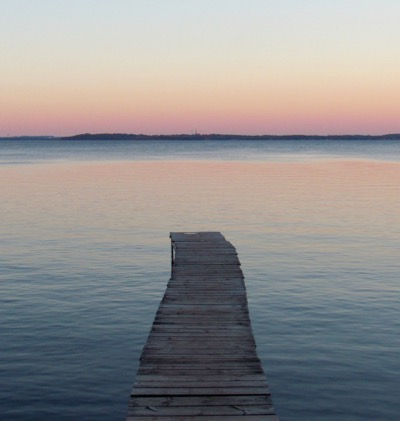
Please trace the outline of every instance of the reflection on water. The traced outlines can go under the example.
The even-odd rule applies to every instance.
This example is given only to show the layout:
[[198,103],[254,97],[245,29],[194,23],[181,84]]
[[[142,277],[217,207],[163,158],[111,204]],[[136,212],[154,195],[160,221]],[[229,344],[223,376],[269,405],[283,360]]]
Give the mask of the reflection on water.
[[251,313],[259,354],[263,360],[278,412],[284,420],[353,420],[366,419],[395,420],[400,410],[395,392],[399,373],[399,275],[400,217],[399,210],[400,163],[354,160],[345,160],[279,163],[204,161],[112,161],[6,166],[2,167],[0,182],[0,222],[3,239],[0,252],[1,300],[0,314],[3,324],[0,355],[6,420],[56,419],[123,419],[140,352],[169,277],[169,231],[220,230],[238,249],[246,279]]

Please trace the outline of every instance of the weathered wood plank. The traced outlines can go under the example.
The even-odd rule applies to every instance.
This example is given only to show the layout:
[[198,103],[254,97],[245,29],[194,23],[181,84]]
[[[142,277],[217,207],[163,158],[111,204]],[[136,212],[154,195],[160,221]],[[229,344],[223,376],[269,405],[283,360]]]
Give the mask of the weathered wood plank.
[[[237,339],[246,338],[252,338],[252,336],[248,334],[245,327],[242,329],[236,329],[232,332],[228,329],[212,329],[206,328],[202,330],[200,329],[181,329],[177,326],[175,330],[172,325],[156,325],[152,327],[151,333],[148,338],[149,340],[154,337],[161,337],[159,338],[168,337],[178,339],[180,339],[181,336],[183,340],[187,337],[193,337],[206,340],[216,340],[215,335],[218,335],[218,339],[221,340]],[[161,328],[165,327],[165,329]]]
[[239,387],[244,388],[264,387],[266,383],[265,379],[259,380],[246,380],[236,379],[222,380],[209,378],[205,379],[206,378],[191,380],[186,380],[182,379],[178,382],[170,379],[164,381],[158,380],[155,381],[151,379],[147,380],[141,376],[141,379],[134,382],[134,387],[137,388],[141,387],[146,388],[170,388],[168,387],[180,388],[235,388]]
[[153,412],[157,412],[158,415],[167,416],[196,416],[219,415],[230,416],[245,415],[271,415],[276,414],[272,405],[264,405],[244,406],[228,405],[224,406],[220,405],[218,406],[202,406],[172,407],[156,407],[152,406],[132,407],[130,411],[130,415],[136,415],[147,416]]
[[165,304],[161,302],[160,308],[167,309],[172,309],[185,311],[190,309],[193,310],[199,310],[204,311],[204,309],[228,312],[226,311],[232,312],[243,311],[248,312],[248,308],[245,304],[232,306],[232,305],[224,303],[224,302],[212,305],[196,305],[183,303],[169,304]]
[[216,231],[211,231],[209,232],[174,232],[170,233],[170,237],[172,242],[176,243],[177,242],[190,242],[194,241],[197,242],[212,241],[213,243],[220,242],[226,242],[225,238],[220,232]]
[[170,364],[167,369],[164,364],[157,365],[152,363],[148,363],[144,362],[138,370],[137,375],[150,375],[181,376],[179,375],[188,376],[194,376],[203,375],[208,373],[211,376],[221,376],[228,375],[233,377],[238,376],[250,376],[256,374],[261,374],[265,380],[265,374],[260,368],[258,362],[253,364],[241,364],[239,365],[231,363],[223,363],[219,364],[217,363],[199,362],[192,364]]
[[186,265],[225,265],[236,266],[240,267],[241,265],[237,255],[229,254],[214,253],[207,255],[201,254],[197,252],[192,252],[190,257],[179,254],[175,257],[174,262],[175,267]]
[[157,316],[168,316],[189,317],[193,315],[197,317],[199,316],[207,318],[226,317],[244,317],[249,316],[247,312],[241,310],[241,306],[237,306],[231,305],[237,309],[236,313],[229,308],[225,309],[217,309],[210,306],[204,306],[204,308],[193,306],[193,308],[172,308],[168,306],[163,306],[156,312]]
[[[222,415],[211,415],[201,416],[197,415],[193,416],[166,416],[160,416],[155,415],[151,416],[128,416],[125,421],[228,421],[235,420],[237,417],[230,415],[226,416]],[[279,421],[278,416],[274,415],[244,415],[238,414],[238,421]]]
[[158,354],[145,354],[140,358],[144,363],[165,364],[190,363],[204,363],[218,363],[222,364],[228,362],[239,364],[256,362],[260,364],[259,358],[254,357],[232,356],[231,357],[227,356],[215,355],[211,354],[205,355],[183,355],[178,358],[174,355],[168,354],[162,355]]
[[205,263],[203,264],[191,264],[179,266],[174,266],[172,273],[177,275],[181,274],[184,275],[190,273],[196,274],[197,276],[203,274],[210,275],[218,273],[224,276],[228,274],[241,274],[242,272],[240,267],[236,265],[227,264],[221,263],[217,263],[210,265]]
[[245,406],[256,405],[273,405],[272,400],[270,395],[233,395],[223,396],[215,395],[213,396],[178,396],[156,397],[137,397],[130,402],[130,406],[149,406],[154,405],[154,407],[165,406],[171,407],[190,406],[208,406],[231,405],[239,406],[241,405]]
[[277,421],[265,375],[258,357],[249,315],[244,279],[236,249],[218,232],[199,233],[171,233],[172,247],[172,262],[171,278],[157,312],[146,344],[143,349],[135,382],[132,391],[127,420],[136,421],[144,420],[171,421],[196,420],[225,421],[234,419],[260,421]]
[[232,275],[224,273],[216,275],[202,275],[197,273],[189,275],[183,274],[177,279],[172,277],[170,280],[170,283],[177,283],[189,281],[194,281],[194,283],[207,283],[212,284],[219,283],[224,281],[233,283],[234,282],[241,282],[242,285],[244,285],[244,278],[243,273],[236,275]]
[[[180,346],[188,341],[201,342],[206,342],[215,341],[217,344],[232,341],[243,340],[239,335],[225,335],[216,339],[211,335],[207,334],[195,335],[189,332],[185,332],[181,334],[179,332],[175,334],[167,333],[152,333],[148,339],[147,344],[151,345],[152,344],[159,343],[157,339],[168,344],[173,342],[176,346]],[[246,335],[243,339],[246,343],[255,345],[254,338]]]
[[197,382],[197,381],[201,382],[205,380],[226,381],[260,381],[265,383],[266,381],[265,375],[261,373],[253,374],[249,374],[245,373],[233,375],[232,373],[224,374],[215,373],[211,373],[206,377],[204,377],[204,371],[192,374],[184,373],[180,372],[180,373],[176,370],[175,372],[171,372],[168,374],[165,373],[161,374],[150,374],[138,373],[136,377],[136,382],[178,382]]
[[239,259],[236,250],[232,248],[233,249],[219,247],[214,249],[203,247],[204,248],[196,247],[185,247],[183,248],[174,249],[175,253],[174,254],[174,258],[179,259],[188,258],[193,259],[196,257],[203,257],[201,258],[209,257],[222,258],[220,259],[229,258],[235,258]]
[[153,334],[149,336],[146,347],[162,347],[166,346],[175,347],[199,347],[207,349],[212,341],[214,346],[222,348],[229,347],[246,347],[250,346],[255,347],[255,339],[250,336],[240,337],[239,335],[227,337],[228,336],[215,338],[211,335],[204,335],[199,337],[195,335],[186,335],[181,337],[178,335],[161,335]]
[[162,363],[160,364],[156,364],[151,361],[147,362],[143,360],[138,370],[138,375],[143,370],[149,370],[155,373],[162,372],[165,370],[173,370],[177,372],[197,372],[201,371],[204,373],[229,373],[233,375],[237,373],[244,373],[248,374],[253,373],[263,373],[261,366],[259,361],[255,361],[237,364],[237,362],[227,361],[218,361],[214,362],[210,361],[200,362],[202,361],[171,363],[167,365]]
[[270,391],[267,385],[251,387],[241,386],[234,387],[230,385],[229,386],[213,387],[176,387],[172,386],[162,387],[146,387],[140,386],[134,387],[131,393],[131,396],[165,396],[174,395],[185,396],[218,395],[232,395],[236,394],[251,395],[259,395],[270,394]]
[[[153,324],[150,335],[153,333],[151,332],[159,333],[178,334],[178,333],[194,335],[201,334],[208,335],[223,335],[228,336],[232,333],[229,328],[229,326],[214,326],[216,327],[209,326],[189,325],[183,326],[179,326],[175,324]],[[246,335],[247,325],[237,325],[233,332],[237,334],[242,332]]]
[[[230,352],[226,349],[212,349],[208,350],[204,349],[196,350],[196,348],[192,348],[180,350],[172,349],[171,348],[164,350],[161,348],[145,349],[141,358],[143,360],[147,360],[155,358],[168,358],[177,360],[178,359],[189,359],[193,361],[198,358],[199,360],[207,358],[218,358],[224,361],[229,359],[224,355]],[[249,348],[235,349],[231,351],[234,353],[236,359],[241,358],[239,357],[245,358],[254,348],[248,347]]]

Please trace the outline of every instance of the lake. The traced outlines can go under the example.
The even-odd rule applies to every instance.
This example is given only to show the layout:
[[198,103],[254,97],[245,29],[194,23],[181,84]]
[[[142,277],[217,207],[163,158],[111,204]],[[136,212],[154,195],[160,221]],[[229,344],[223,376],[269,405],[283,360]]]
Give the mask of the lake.
[[170,231],[220,231],[237,248],[244,272],[254,333],[277,411],[282,421],[397,420],[399,415],[400,335],[400,141],[80,141],[42,140],[0,140],[0,292],[0,420],[124,420],[142,348],[170,275]]

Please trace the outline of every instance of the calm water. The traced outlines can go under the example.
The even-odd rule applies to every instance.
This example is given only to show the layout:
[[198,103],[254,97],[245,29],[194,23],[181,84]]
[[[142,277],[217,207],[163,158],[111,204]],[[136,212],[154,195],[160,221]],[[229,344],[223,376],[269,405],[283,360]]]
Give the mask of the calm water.
[[0,292],[0,420],[123,420],[142,347],[169,277],[170,265],[169,231],[219,230],[237,247],[245,274],[254,332],[281,421],[399,420],[400,333],[400,142],[331,141],[281,142],[178,142],[65,142],[45,141],[0,141]]

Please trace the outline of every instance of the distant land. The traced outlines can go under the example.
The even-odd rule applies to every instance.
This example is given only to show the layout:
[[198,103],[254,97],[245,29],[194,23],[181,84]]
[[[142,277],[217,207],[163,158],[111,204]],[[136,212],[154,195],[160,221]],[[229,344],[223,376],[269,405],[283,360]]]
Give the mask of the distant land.
[[99,133],[95,134],[87,133],[70,136],[16,136],[0,137],[0,140],[37,140],[41,139],[58,140],[147,140],[237,140],[400,140],[400,133],[380,135],[307,135],[303,134],[283,135],[249,135],[227,134],[202,134],[198,133],[190,134],[174,134],[168,135],[164,134],[154,135],[136,134],[114,133]]

